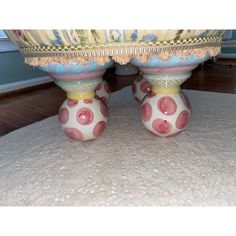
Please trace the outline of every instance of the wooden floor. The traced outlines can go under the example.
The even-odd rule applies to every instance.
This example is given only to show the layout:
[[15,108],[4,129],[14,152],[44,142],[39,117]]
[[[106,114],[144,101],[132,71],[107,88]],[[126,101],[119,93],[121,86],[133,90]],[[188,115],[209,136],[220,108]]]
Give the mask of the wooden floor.
[[[0,96],[0,136],[30,124],[41,120],[53,115],[56,115],[61,104],[66,98],[64,91],[57,87],[52,83],[44,85],[4,96]],[[220,62],[214,63],[210,61],[194,70],[192,77],[185,82],[181,88],[188,89],[217,92],[228,93],[236,93],[236,65],[229,62]],[[130,85],[137,76],[115,76],[114,69],[109,69],[103,78],[107,80],[111,87],[111,91],[115,91],[120,89],[123,87]]]

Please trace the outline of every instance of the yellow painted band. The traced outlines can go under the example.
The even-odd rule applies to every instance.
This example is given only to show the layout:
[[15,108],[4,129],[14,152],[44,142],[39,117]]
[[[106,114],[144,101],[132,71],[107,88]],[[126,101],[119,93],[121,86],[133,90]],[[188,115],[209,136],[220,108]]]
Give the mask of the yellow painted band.
[[169,95],[178,94],[180,90],[180,87],[167,87],[169,88],[161,87],[153,87],[152,90],[154,93],[165,95]]
[[68,99],[76,100],[80,100],[94,98],[95,96],[95,92],[84,92],[82,93],[68,93],[67,95]]

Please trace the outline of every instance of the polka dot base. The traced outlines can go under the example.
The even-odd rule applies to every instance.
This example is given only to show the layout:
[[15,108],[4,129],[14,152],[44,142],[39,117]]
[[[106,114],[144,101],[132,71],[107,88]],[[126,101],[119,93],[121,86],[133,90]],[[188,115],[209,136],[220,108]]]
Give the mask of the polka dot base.
[[60,123],[65,134],[66,135],[73,140],[85,141],[92,140],[96,138],[101,135],[106,127],[108,120],[108,111],[107,107],[101,99],[97,98],[93,98],[87,99],[77,101],[77,100],[68,99],[61,105],[58,116],[59,123]]
[[152,87],[150,83],[144,78],[141,76],[140,76],[132,83],[131,87],[133,95],[136,101],[140,104],[141,104],[143,99],[144,99],[145,95],[151,91],[151,87]]
[[108,83],[104,80],[100,83],[99,83],[95,91],[97,96],[102,99],[105,104],[108,105],[110,99],[111,91]]
[[170,137],[174,136],[182,131],[186,128],[190,118],[191,114],[190,104],[183,94],[168,95],[164,95],[156,94],[152,92],[152,96],[146,96],[142,104],[141,109],[141,116],[142,122],[146,129],[159,136],[164,137]]

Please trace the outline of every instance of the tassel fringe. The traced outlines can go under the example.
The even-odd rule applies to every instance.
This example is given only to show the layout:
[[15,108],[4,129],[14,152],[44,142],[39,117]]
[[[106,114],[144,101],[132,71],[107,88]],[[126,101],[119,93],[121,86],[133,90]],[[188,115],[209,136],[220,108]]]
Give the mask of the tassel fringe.
[[62,64],[75,63],[82,65],[85,65],[91,61],[95,61],[100,67],[111,60],[113,60],[118,63],[122,65],[127,64],[132,59],[138,59],[145,63],[151,59],[153,55],[157,55],[161,60],[167,60],[174,55],[184,59],[191,55],[198,57],[199,59],[203,59],[207,54],[211,57],[216,56],[220,51],[220,47],[204,47],[202,48],[189,49],[181,50],[163,51],[147,53],[137,54],[117,54],[110,56],[103,56],[81,57],[25,57],[25,63],[34,66],[45,66],[49,64],[53,64],[58,63]]

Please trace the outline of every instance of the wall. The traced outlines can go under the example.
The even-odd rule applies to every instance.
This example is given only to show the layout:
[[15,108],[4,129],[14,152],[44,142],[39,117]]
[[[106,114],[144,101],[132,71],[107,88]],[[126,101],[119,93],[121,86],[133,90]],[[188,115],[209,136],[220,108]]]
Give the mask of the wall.
[[20,81],[27,80],[38,77],[46,76],[47,74],[43,72],[38,69],[33,67],[26,64],[24,64],[24,60],[22,55],[17,51],[12,51],[8,52],[0,52],[0,85],[8,83],[16,82]]
[[[222,47],[221,52],[223,54],[236,54],[236,45],[235,43],[233,47]],[[229,40],[235,40],[236,42],[236,30],[233,30],[232,33],[232,38]]]

